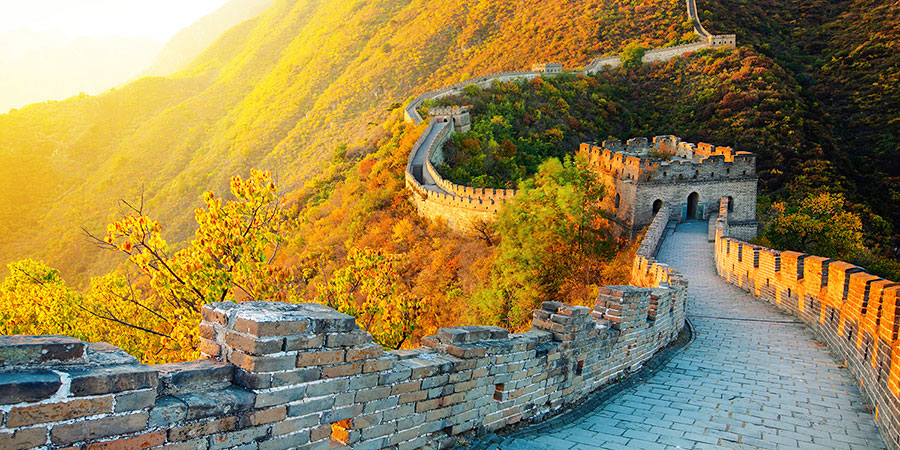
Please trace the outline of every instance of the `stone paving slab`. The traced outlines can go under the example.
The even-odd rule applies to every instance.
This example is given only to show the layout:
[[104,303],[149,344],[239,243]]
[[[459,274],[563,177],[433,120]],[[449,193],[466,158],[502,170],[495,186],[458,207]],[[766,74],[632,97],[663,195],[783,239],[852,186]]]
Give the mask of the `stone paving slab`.
[[673,267],[689,279],[688,317],[693,326],[695,340],[649,379],[626,390],[588,414],[550,433],[520,432],[497,447],[504,449],[687,449],[724,448],[747,449],[880,449],[885,447],[877,429],[869,406],[863,399],[853,378],[799,320],[723,281],[715,272],[712,244],[706,241],[706,223],[679,224],[677,231],[664,240],[657,259]]

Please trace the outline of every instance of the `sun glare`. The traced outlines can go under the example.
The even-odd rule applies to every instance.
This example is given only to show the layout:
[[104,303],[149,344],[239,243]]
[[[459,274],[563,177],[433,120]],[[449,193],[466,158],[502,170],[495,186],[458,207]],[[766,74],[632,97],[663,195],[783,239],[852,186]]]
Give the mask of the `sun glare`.
[[103,37],[111,36],[151,38],[160,41],[166,41],[181,29],[223,5],[228,0],[77,0],[0,0],[0,33],[21,29],[36,31],[53,31],[72,36]]

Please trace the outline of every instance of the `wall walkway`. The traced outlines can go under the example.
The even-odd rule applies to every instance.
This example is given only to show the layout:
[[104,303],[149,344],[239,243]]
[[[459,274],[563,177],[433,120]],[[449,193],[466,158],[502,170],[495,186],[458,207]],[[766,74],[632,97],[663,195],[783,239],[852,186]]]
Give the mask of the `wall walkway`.
[[664,240],[658,258],[688,278],[688,314],[696,339],[651,378],[625,391],[593,411],[586,411],[581,419],[550,433],[533,433],[526,430],[507,439],[501,448],[517,449],[666,448],[838,448],[878,449],[885,448],[875,424],[875,418],[859,391],[859,384],[802,322],[723,280],[717,275],[712,243],[707,242],[705,223],[690,223],[678,225],[678,231]]

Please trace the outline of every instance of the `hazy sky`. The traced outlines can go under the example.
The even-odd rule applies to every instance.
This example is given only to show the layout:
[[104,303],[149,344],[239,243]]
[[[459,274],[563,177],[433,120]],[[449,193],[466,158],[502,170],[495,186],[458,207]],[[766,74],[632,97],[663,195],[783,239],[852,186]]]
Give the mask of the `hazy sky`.
[[108,36],[147,37],[160,41],[167,41],[179,30],[223,5],[228,0],[0,0],[0,33],[24,28],[36,31],[57,31],[74,36],[104,37]]

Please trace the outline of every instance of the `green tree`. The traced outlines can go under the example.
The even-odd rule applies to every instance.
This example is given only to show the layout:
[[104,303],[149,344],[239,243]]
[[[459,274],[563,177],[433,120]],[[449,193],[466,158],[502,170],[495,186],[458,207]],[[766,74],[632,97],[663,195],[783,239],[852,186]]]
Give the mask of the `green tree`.
[[864,249],[861,219],[858,215],[845,210],[845,201],[842,194],[828,193],[820,193],[808,197],[802,201],[799,208],[787,208],[784,203],[776,203],[772,205],[774,217],[764,236],[776,247],[845,260],[852,260]]
[[648,49],[637,44],[630,44],[623,49],[621,56],[623,67],[627,68],[640,67],[642,64],[642,59]]
[[551,300],[582,303],[588,300],[589,285],[597,282],[602,271],[597,269],[614,254],[614,245],[605,224],[600,204],[604,194],[604,187],[582,158],[567,156],[564,162],[551,158],[540,166],[536,176],[521,183],[519,193],[501,212],[497,225],[501,239],[495,254],[492,290],[480,294],[480,302],[487,316],[496,323],[511,328],[519,328],[530,319],[530,313],[543,301]]

